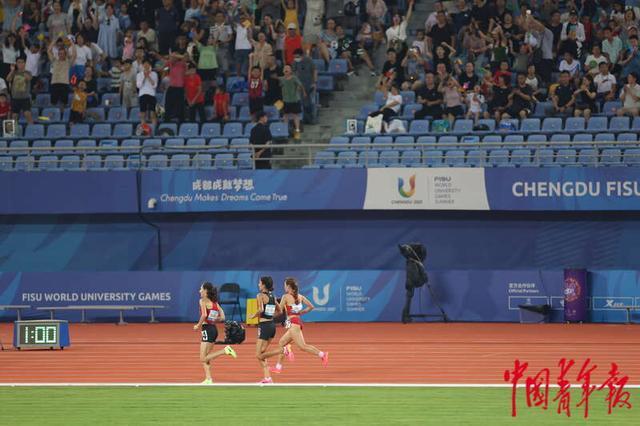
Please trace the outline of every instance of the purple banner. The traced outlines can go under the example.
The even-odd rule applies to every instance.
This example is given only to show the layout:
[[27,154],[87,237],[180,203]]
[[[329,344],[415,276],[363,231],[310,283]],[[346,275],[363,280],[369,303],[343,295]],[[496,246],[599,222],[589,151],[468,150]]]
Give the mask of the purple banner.
[[587,289],[587,269],[564,269],[564,313],[565,321],[576,322],[586,322],[588,319],[588,306],[587,302],[588,298]]

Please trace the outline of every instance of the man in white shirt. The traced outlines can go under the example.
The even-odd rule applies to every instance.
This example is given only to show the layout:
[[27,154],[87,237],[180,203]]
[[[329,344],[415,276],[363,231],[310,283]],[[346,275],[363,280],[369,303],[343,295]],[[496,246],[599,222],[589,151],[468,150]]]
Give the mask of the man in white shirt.
[[580,68],[580,64],[578,61],[574,60],[573,55],[569,52],[564,52],[564,59],[560,63],[559,68],[559,72],[568,71],[572,78],[576,78],[579,76]]
[[157,119],[155,111],[156,105],[156,90],[158,83],[158,76],[156,72],[152,70],[151,62],[147,60],[144,61],[143,69],[136,77],[136,85],[138,90],[141,124],[145,126],[148,112],[154,128],[157,123]]
[[640,86],[637,82],[637,77],[633,72],[627,75],[627,84],[623,86],[620,96],[620,99],[623,103],[623,107],[616,112],[618,116],[630,115],[634,117],[638,116],[640,111]]
[[592,54],[588,55],[585,61],[585,70],[587,70],[590,75],[595,76],[599,73],[599,65],[602,63],[608,64],[608,60],[602,53],[599,45],[595,44],[592,49]]
[[599,73],[593,78],[597,89],[597,95],[596,99],[601,105],[607,101],[614,101],[616,94],[616,86],[617,82],[615,76],[609,72],[609,68],[607,62],[601,62],[599,65]]

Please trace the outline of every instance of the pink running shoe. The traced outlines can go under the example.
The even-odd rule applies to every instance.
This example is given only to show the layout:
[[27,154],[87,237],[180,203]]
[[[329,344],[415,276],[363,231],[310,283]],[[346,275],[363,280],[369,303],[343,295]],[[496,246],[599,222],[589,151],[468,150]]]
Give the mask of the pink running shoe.
[[325,352],[322,358],[321,359],[323,367],[326,367],[328,365],[329,359],[329,352]]
[[275,365],[277,366],[273,367],[270,367],[270,370],[268,370],[272,373],[280,374],[282,371],[282,366]]
[[269,378],[265,378],[258,383],[262,384],[273,384],[273,381],[271,377],[267,377]]
[[293,362],[295,360],[295,356],[292,350],[290,345],[286,345],[284,348],[284,354],[287,359],[289,362]]

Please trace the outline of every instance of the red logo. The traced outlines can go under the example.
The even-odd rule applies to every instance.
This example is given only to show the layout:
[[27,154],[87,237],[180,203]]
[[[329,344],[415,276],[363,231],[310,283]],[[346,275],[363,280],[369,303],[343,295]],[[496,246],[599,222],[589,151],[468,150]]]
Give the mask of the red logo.
[[579,282],[574,278],[570,277],[565,279],[565,286],[564,290],[565,302],[572,302],[578,299],[581,293],[581,287]]

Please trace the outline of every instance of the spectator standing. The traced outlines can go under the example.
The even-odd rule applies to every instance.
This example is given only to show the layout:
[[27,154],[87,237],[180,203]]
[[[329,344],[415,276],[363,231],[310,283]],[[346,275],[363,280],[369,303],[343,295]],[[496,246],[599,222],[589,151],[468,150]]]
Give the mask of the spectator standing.
[[206,94],[211,87],[215,85],[218,69],[216,41],[214,37],[208,37],[206,46],[202,44],[198,41],[196,41],[196,45],[198,52],[198,59],[197,72],[202,80],[204,93]]
[[233,32],[230,26],[226,22],[225,15],[221,12],[216,12],[214,20],[214,24],[210,29],[209,36],[213,38],[216,42],[216,48],[217,62],[219,69],[227,75],[229,69],[230,43],[232,39]]
[[120,25],[118,20],[114,15],[114,7],[110,4],[105,7],[105,16],[100,21],[98,37],[98,44],[110,60],[120,57],[117,44],[117,41],[120,34]]
[[229,112],[230,98],[229,93],[226,92],[224,85],[217,86],[213,101],[215,118],[216,121],[227,121],[231,118]]
[[264,110],[264,95],[263,90],[265,85],[263,80],[262,71],[258,66],[254,66],[250,62],[251,69],[248,82],[249,110],[253,121],[257,121],[258,115]]
[[267,58],[267,65],[263,72],[263,76],[266,84],[265,105],[274,105],[275,102],[282,99],[282,93],[279,79],[282,75],[282,67],[277,64],[275,56],[272,55]]
[[47,27],[49,32],[49,36],[51,39],[55,39],[59,37],[63,37],[67,35],[69,27],[68,24],[68,15],[62,12],[62,7],[60,2],[55,2],[53,5],[53,13],[48,17],[47,22]]
[[125,60],[123,64],[123,70],[120,77],[120,82],[119,91],[121,98],[121,104],[126,108],[130,108],[138,106],[137,85],[137,73],[132,64],[132,60]]
[[156,72],[152,70],[152,66],[150,61],[146,59],[143,66],[143,70],[137,74],[137,79],[136,83],[138,90],[141,124],[146,125],[148,117],[150,119],[154,127],[157,125],[156,108],[156,90],[158,83],[158,76]]
[[156,31],[154,29],[150,28],[148,22],[144,20],[140,22],[140,29],[137,33],[137,37],[138,39],[142,38],[146,40],[148,45],[149,49],[156,52],[158,51],[158,40]]
[[384,0],[367,0],[366,7],[366,13],[370,20],[374,23],[384,23],[384,19],[388,11],[387,6]]
[[317,120],[317,115],[315,97],[317,86],[318,73],[312,58],[301,49],[297,49],[294,53],[293,71],[296,77],[299,79],[303,86],[305,95],[302,102],[303,106],[303,119],[306,124],[314,124]]
[[181,123],[184,119],[185,93],[184,87],[185,83],[186,64],[184,55],[177,53],[171,53],[169,57],[169,85],[165,99],[165,121],[171,121],[174,117]]
[[284,40],[285,60],[285,65],[291,65],[293,61],[294,53],[297,49],[302,49],[302,36],[297,32],[297,28],[294,23],[290,23],[287,27],[287,33]]
[[33,120],[31,112],[31,82],[32,76],[25,68],[25,59],[21,57],[17,59],[16,64],[11,66],[11,71],[7,77],[7,81],[11,86],[11,108],[15,121],[19,118],[20,113],[23,112],[26,119],[29,124],[33,124]]
[[284,76],[279,78],[282,91],[284,105],[283,112],[284,121],[287,126],[289,126],[290,121],[293,120],[295,126],[294,137],[296,139],[300,139],[301,129],[300,131],[301,95],[306,96],[306,93],[299,79],[293,74],[292,67],[289,65],[285,65],[284,70]]
[[392,19],[392,24],[386,31],[387,44],[388,48],[392,48],[402,54],[402,53],[406,47],[407,31],[407,27],[410,21],[412,14],[414,0],[409,0],[409,3],[406,14],[403,19],[399,14],[395,14]]
[[76,43],[75,47],[76,55],[76,59],[73,66],[71,71],[72,75],[76,77],[76,80],[81,80],[84,78],[85,68],[88,63],[90,66],[92,59],[92,53],[91,48],[86,45],[84,37],[81,33],[76,36]]
[[271,159],[272,155],[271,150],[268,146],[272,143],[273,138],[268,125],[268,119],[267,114],[262,111],[258,115],[257,124],[251,129],[250,138],[250,144],[256,147],[254,152],[255,168],[258,169],[271,169]]
[[60,106],[61,111],[67,105],[69,93],[69,79],[71,66],[75,61],[75,48],[72,47],[68,52],[64,44],[60,43],[57,50],[57,54],[54,54],[54,46],[59,40],[53,40],[48,49],[48,54],[51,65],[51,86],[50,90],[51,96],[51,104]]
[[158,47],[159,53],[163,55],[167,54],[175,41],[178,33],[180,17],[173,4],[173,0],[163,0],[163,7],[156,11],[156,27],[158,30]]
[[185,78],[185,94],[189,115],[189,121],[196,122],[196,112],[200,123],[206,121],[206,116],[204,106],[204,95],[205,93],[202,86],[202,81],[196,70],[196,65],[190,62],[188,66]]
[[248,69],[249,57],[252,47],[250,40],[253,39],[252,30],[253,26],[251,17],[243,13],[239,17],[235,24],[235,34],[236,32],[235,44],[234,59],[236,67],[236,75],[239,76],[248,74]]
[[257,41],[251,40],[253,47],[253,51],[250,55],[250,59],[254,65],[252,66],[257,66],[264,70],[267,64],[267,58],[273,54],[273,50],[271,45],[267,41],[265,33],[259,32],[257,37]]
[[86,86],[85,82],[81,80],[73,90],[73,96],[71,106],[70,116],[69,121],[73,124],[80,123],[84,121],[87,109],[87,101]]

